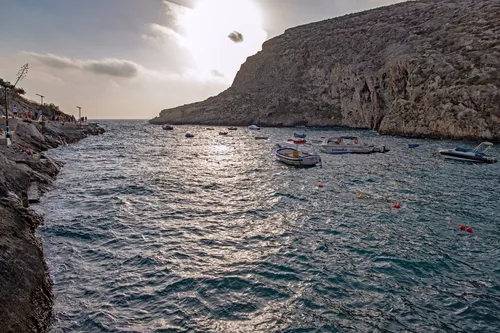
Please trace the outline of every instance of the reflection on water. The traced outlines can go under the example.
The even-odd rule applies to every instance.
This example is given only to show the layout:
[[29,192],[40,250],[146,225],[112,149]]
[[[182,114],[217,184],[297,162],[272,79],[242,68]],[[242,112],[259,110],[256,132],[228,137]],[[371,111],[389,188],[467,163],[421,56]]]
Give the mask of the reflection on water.
[[[410,140],[422,144],[418,149],[407,149],[408,139],[378,136],[358,131],[366,140],[392,149],[386,154],[331,156],[323,155],[323,168],[295,169],[276,162],[270,150],[275,143],[292,136],[294,129],[263,129],[259,135],[270,136],[270,141],[254,140],[254,133],[242,128],[224,137],[200,127],[178,127],[172,132],[137,121],[104,122],[108,133],[50,152],[53,157],[67,162],[53,189],[43,200],[46,222],[40,232],[53,279],[56,298],[53,332],[454,332],[498,332],[500,321],[499,218],[500,204],[499,177],[500,165],[475,165],[445,162],[435,154],[438,147],[454,147],[457,143],[426,140]],[[337,131],[300,129],[315,138],[342,133]],[[459,230],[461,224],[474,227],[472,234]],[[196,134],[192,139],[183,137],[186,131]],[[392,208],[395,202],[402,204],[400,210]],[[357,199],[362,192],[367,199]]]

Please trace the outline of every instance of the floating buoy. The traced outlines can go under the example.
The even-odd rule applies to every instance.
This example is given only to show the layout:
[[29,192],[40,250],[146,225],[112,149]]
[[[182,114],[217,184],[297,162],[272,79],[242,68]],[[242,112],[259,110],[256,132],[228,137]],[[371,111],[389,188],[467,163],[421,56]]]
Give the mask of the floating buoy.
[[470,233],[474,232],[472,231],[474,230],[470,227],[466,229],[468,230],[467,231]]
[[460,228],[462,230],[466,230],[466,226],[465,225],[461,225]]
[[319,184],[318,187],[319,188],[323,188],[323,184]]
[[396,203],[397,204],[394,204],[393,208],[398,209],[402,207],[400,205]]
[[365,196],[361,194],[361,195],[358,196],[358,199],[365,199]]

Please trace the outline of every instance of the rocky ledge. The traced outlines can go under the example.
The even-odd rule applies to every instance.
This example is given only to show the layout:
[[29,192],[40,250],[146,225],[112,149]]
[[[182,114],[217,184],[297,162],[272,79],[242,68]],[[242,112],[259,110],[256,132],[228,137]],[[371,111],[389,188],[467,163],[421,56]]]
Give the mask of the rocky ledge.
[[151,123],[234,125],[293,126],[297,125],[320,126],[341,126],[376,129],[383,134],[414,136],[485,139],[499,141],[500,137],[500,23],[498,17],[500,6],[499,0],[422,0],[411,1],[297,27],[288,30],[282,35],[264,42],[262,51],[248,58],[242,66],[230,88],[218,95],[201,102],[164,110]]
[[45,332],[50,322],[53,301],[51,281],[43,254],[42,246],[35,236],[35,230],[43,222],[43,218],[29,209],[29,204],[37,200],[41,194],[47,191],[61,168],[61,164],[45,155],[43,151],[63,144],[75,142],[88,136],[102,133],[105,131],[95,124],[84,125],[51,123],[45,122],[40,123],[19,121],[15,130],[13,144],[9,146],[0,146],[0,326],[2,332]]

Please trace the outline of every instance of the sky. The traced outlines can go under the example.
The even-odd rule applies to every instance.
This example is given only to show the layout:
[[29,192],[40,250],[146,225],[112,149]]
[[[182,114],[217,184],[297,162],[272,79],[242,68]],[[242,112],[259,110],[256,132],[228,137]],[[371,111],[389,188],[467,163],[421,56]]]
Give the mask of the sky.
[[17,71],[25,63],[29,64],[28,76],[17,85],[27,90],[27,98],[39,101],[38,93],[45,96],[44,103],[54,103],[67,113],[78,115],[77,105],[82,107],[82,114],[91,119],[148,119],[157,116],[161,110],[206,99],[221,92],[230,86],[238,70],[247,57],[259,51],[264,41],[281,34],[288,28],[402,1],[397,0],[130,0],[1,0],[0,21],[0,77],[15,83]]

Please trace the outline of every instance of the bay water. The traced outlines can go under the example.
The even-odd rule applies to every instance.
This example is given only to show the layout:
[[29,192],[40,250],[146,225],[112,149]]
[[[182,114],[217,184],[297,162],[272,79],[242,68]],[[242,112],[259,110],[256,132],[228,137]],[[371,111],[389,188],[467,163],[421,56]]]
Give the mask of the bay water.
[[[224,137],[217,133],[228,129],[220,127],[208,131],[204,126],[175,126],[174,131],[165,131],[144,121],[102,121],[106,134],[48,152],[50,156],[66,163],[51,191],[45,195],[40,206],[45,215],[45,224],[39,231],[54,286],[55,302],[52,332],[297,332],[500,332],[500,164],[482,165],[445,161],[437,153],[437,148],[473,147],[479,143],[402,138],[376,135],[372,132],[329,129],[264,128],[258,133],[241,127]],[[383,154],[333,156],[322,154],[323,166],[306,169],[294,168],[277,162],[272,152],[274,144],[288,139],[297,131],[304,132],[311,138],[344,135],[359,135],[364,141],[387,147],[391,151]],[[268,136],[270,140],[254,140],[255,135]],[[474,228],[472,233],[460,229],[461,225]],[[409,149],[408,143],[419,143],[419,148]],[[194,138],[184,138],[186,132],[194,133]]]

